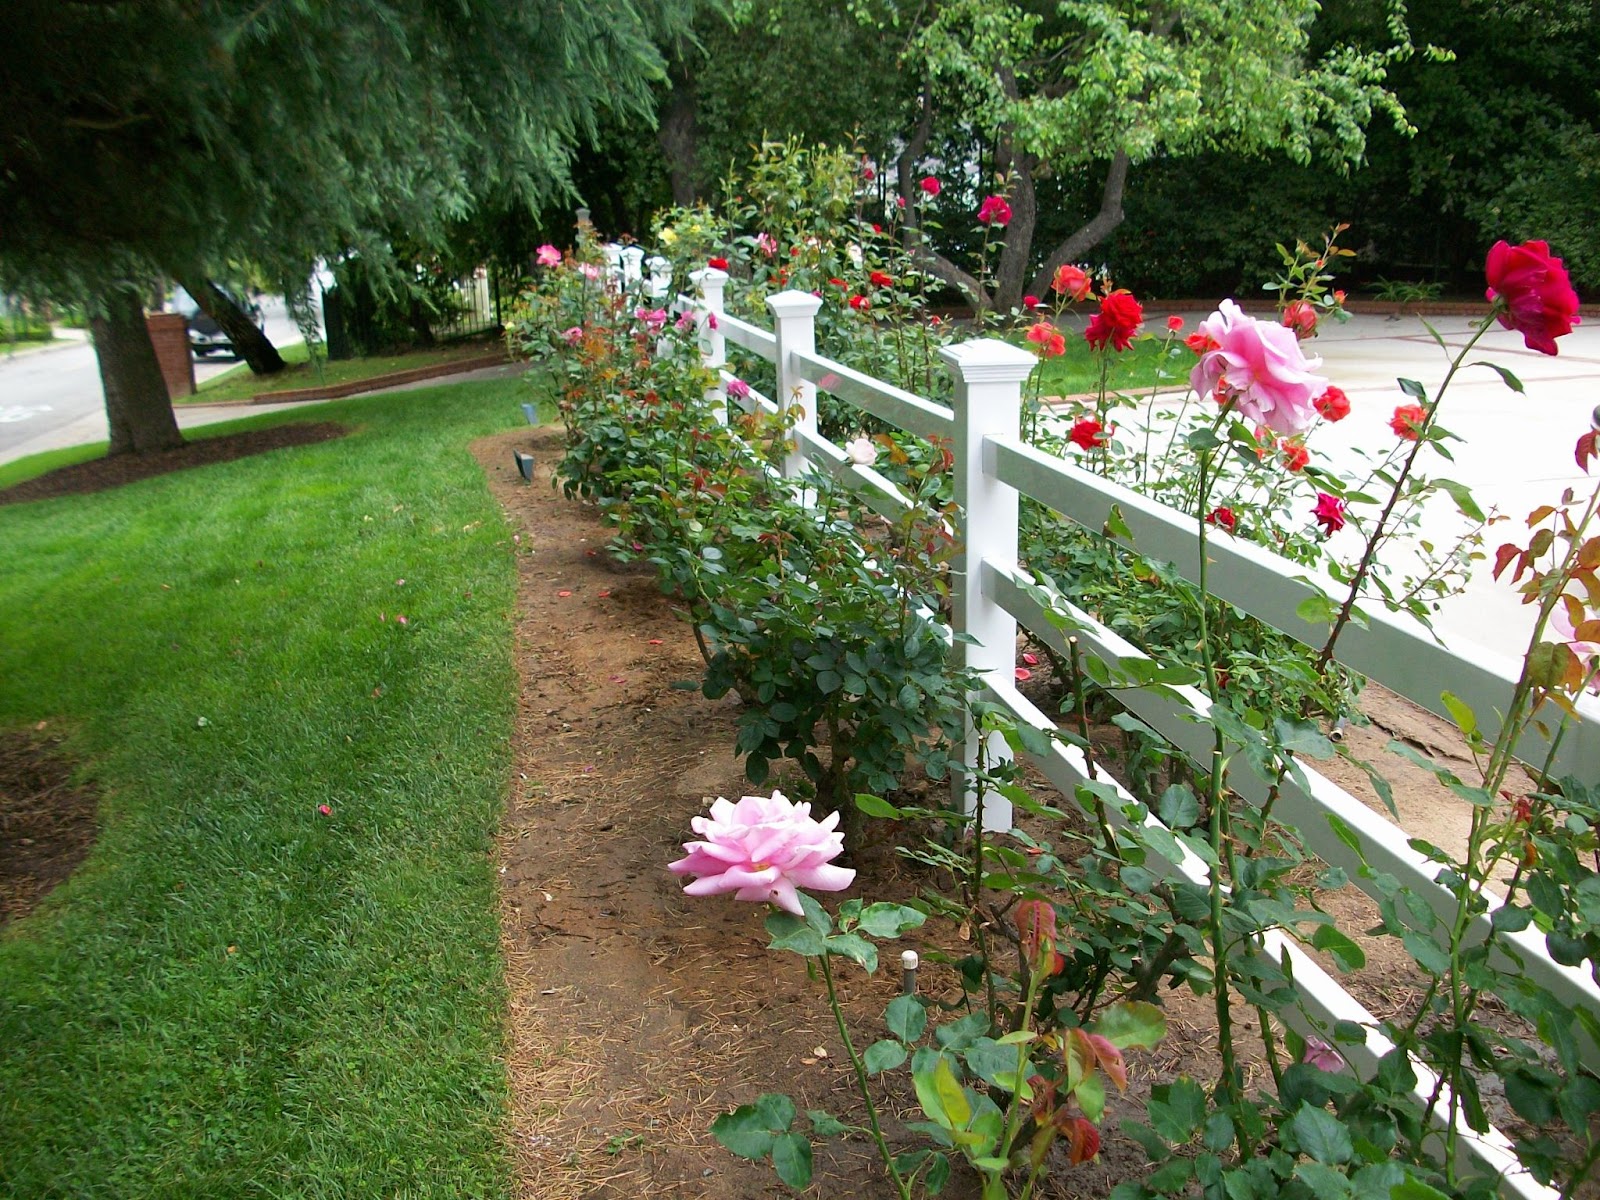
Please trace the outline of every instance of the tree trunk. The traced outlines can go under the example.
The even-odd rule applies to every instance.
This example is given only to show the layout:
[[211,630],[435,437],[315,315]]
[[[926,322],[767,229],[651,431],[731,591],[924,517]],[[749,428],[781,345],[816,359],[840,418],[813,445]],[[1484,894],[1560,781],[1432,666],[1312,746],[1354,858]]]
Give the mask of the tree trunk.
[[697,182],[698,170],[698,146],[697,105],[692,81],[687,76],[672,79],[672,88],[661,116],[657,137],[666,161],[673,203],[682,206],[693,204],[699,197]]
[[177,281],[228,336],[236,352],[256,375],[270,375],[283,370],[287,364],[262,330],[255,325],[250,316],[204,276],[186,272],[173,274]]
[[1111,161],[1103,190],[1101,207],[1098,213],[1056,248],[1045,260],[1032,282],[1033,291],[1040,296],[1045,295],[1057,270],[1061,265],[1078,260],[1112,233],[1124,218],[1122,203],[1129,165],[1128,156],[1120,150]]
[[164,379],[150,339],[139,294],[133,288],[114,288],[101,297],[101,311],[91,317],[90,326],[96,351],[110,429],[109,455],[142,454],[184,446]]

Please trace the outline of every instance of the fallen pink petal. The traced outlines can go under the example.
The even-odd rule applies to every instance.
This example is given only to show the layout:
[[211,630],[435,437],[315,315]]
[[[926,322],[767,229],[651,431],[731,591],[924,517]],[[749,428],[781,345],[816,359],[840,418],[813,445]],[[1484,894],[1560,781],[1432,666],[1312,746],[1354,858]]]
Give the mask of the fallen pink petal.
[[558,597],[563,598],[571,597],[573,593],[569,590],[559,590],[557,593]]
[[1026,652],[1021,656],[1023,662],[1030,667],[1038,665],[1038,660],[1037,656],[1030,652]]
[[324,816],[331,816],[332,811],[330,806],[326,804],[318,805],[318,812]]
[[1032,673],[1027,667],[1017,667],[1014,671],[1016,682],[1024,682],[1031,679]]

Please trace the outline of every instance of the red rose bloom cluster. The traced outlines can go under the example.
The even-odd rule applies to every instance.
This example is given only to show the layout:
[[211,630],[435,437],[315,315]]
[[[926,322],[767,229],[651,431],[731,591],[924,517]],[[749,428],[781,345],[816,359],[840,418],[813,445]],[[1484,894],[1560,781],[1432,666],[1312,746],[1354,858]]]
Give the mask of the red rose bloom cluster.
[[1300,472],[1309,464],[1310,458],[1309,452],[1304,445],[1293,441],[1285,440],[1278,445],[1282,454],[1284,466],[1291,472]]
[[1108,439],[1104,431],[1104,427],[1099,421],[1085,418],[1078,421],[1073,425],[1069,433],[1069,440],[1085,451],[1091,451],[1104,445]]
[[874,287],[887,288],[893,287],[894,283],[893,278],[884,272],[875,270],[869,273],[869,281]]
[[1338,422],[1350,414],[1351,406],[1348,397],[1341,389],[1335,386],[1331,386],[1312,402],[1319,415],[1330,422]]
[[1226,506],[1219,506],[1207,515],[1205,519],[1208,524],[1212,524],[1231,532],[1236,531],[1237,519],[1232,509]]
[[1566,335],[1578,322],[1578,299],[1561,259],[1550,255],[1548,244],[1541,240],[1528,241],[1514,248],[1502,240],[1491,248],[1486,259],[1487,297],[1491,302],[1503,300],[1507,308],[1498,317],[1503,327],[1522,333],[1527,348],[1553,356],[1558,353],[1554,338]]
[[977,221],[981,224],[1005,227],[1012,218],[1012,208],[1002,196],[993,195],[984,200],[977,214]]
[[850,298],[849,302],[849,306],[856,311],[864,311],[870,308],[870,301],[867,296],[858,294]]
[[1092,349],[1101,350],[1109,342],[1118,353],[1127,350],[1142,323],[1143,317],[1142,307],[1130,292],[1119,290],[1110,293],[1102,300],[1100,310],[1091,320],[1085,332],[1086,340]]
[[729,270],[729,263],[727,259],[723,257],[712,257],[707,260],[707,264],[709,268],[725,271]]
[[1395,409],[1390,425],[1396,436],[1409,441],[1419,440],[1423,426],[1427,418],[1427,411],[1420,405],[1400,405]]

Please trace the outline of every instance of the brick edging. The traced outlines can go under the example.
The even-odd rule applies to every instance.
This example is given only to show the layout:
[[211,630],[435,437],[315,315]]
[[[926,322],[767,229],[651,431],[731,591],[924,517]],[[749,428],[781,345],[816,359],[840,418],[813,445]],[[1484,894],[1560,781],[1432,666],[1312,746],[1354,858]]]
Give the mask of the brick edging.
[[247,400],[221,403],[254,405],[343,398],[368,391],[510,363],[511,359],[502,350],[492,353],[443,362],[335,385],[260,393]]

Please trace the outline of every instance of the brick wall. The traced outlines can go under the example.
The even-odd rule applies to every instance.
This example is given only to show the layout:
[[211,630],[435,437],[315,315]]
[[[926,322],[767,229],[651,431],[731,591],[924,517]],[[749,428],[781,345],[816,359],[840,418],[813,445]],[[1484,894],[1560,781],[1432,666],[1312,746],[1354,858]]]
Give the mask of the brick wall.
[[192,355],[187,335],[185,319],[178,314],[156,313],[146,315],[147,326],[167,387],[169,397],[175,399],[192,395],[196,390]]

